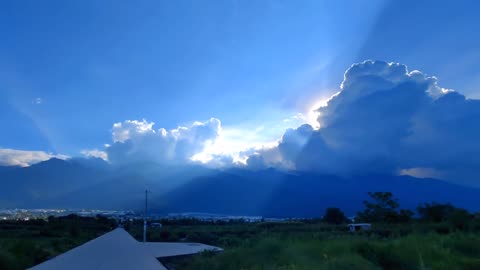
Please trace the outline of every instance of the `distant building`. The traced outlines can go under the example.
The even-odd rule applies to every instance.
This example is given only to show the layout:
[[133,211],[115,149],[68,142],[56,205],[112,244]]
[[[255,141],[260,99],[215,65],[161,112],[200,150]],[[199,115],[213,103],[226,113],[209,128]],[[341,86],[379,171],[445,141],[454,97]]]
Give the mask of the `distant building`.
[[211,222],[219,221],[223,221],[227,222],[232,220],[236,221],[240,221],[241,220],[247,222],[260,222],[263,218],[260,216],[242,216],[228,215],[224,215],[208,213],[186,212],[184,213],[169,213],[166,218],[171,220],[180,219],[194,219],[204,221],[213,221]]
[[151,223],[150,226],[150,227],[157,228],[161,228],[162,226],[162,224],[157,222],[153,222],[155,223]]
[[348,224],[349,231],[351,232],[366,231],[371,229],[371,224],[369,223],[354,223],[352,224]]

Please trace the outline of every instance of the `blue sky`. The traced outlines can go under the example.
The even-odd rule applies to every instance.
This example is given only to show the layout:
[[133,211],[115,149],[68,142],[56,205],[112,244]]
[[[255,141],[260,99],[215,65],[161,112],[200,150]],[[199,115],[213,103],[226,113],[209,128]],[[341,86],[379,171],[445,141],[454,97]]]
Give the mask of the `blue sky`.
[[[0,6],[0,117],[3,127],[0,136],[0,148],[36,151],[74,156],[86,149],[103,149],[104,144],[111,144],[113,124],[130,120],[145,120],[155,122],[155,128],[175,129],[180,125],[189,126],[195,121],[207,121],[212,117],[219,119],[225,132],[231,134],[230,140],[248,140],[244,147],[279,139],[287,128],[295,128],[307,120],[284,121],[299,113],[307,115],[313,106],[337,92],[345,71],[352,64],[369,58],[402,63],[428,74],[437,76],[442,87],[459,90],[467,97],[479,98],[480,70],[477,64],[480,59],[480,36],[476,34],[480,20],[477,1],[370,1],[78,1],[1,1]],[[231,141],[221,147],[232,146]]]

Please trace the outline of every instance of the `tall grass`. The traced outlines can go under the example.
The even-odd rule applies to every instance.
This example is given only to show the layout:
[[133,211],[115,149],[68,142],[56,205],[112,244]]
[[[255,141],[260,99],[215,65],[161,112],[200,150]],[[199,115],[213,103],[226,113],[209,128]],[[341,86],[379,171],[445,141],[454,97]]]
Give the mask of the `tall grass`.
[[367,236],[345,235],[336,236],[305,234],[299,236],[269,235],[259,235],[254,238],[241,241],[238,246],[230,248],[219,254],[205,253],[183,261],[177,265],[176,269],[317,269],[443,269],[447,270],[464,269],[480,269],[480,235],[476,234],[454,233],[447,235],[441,235],[434,233],[428,234],[413,234],[396,238],[385,239]]
[[[269,223],[252,224],[245,223],[231,224],[223,224],[167,225],[162,228],[153,228],[148,231],[148,241],[178,241],[199,242],[223,247],[226,251],[219,253],[206,252],[192,257],[178,257],[162,259],[163,262],[177,270],[202,269],[289,269],[394,269],[443,269],[447,270],[464,269],[480,269],[480,231],[474,226],[462,231],[446,224],[417,223],[405,224],[374,224],[372,231],[353,234],[347,231],[346,226],[338,226],[319,223],[285,222],[279,223]],[[108,221],[100,219],[84,219],[71,217],[67,219],[53,219],[47,222],[0,222],[0,270],[7,269],[15,270],[27,268],[81,244],[110,230],[112,226]],[[128,231],[138,239],[142,239],[142,223],[129,225]]]

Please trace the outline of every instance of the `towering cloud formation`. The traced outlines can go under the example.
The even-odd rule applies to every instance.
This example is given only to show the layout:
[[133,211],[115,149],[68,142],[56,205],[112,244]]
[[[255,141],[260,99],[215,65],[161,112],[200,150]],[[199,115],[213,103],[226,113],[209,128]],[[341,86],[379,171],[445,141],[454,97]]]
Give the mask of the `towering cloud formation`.
[[305,124],[295,129],[287,129],[280,141],[277,147],[264,148],[256,151],[256,152],[248,157],[246,165],[252,169],[261,169],[267,167],[279,167],[289,169],[295,169],[295,163],[299,155],[312,135],[314,131],[313,127],[307,124]]
[[[380,61],[367,61],[351,66],[346,72],[339,92],[330,99],[327,105],[318,109],[320,130],[313,130],[306,125],[285,133],[278,147],[284,161],[293,163],[296,169],[341,174],[379,172],[383,173],[422,172],[424,177],[426,172],[451,180],[470,182],[480,175],[480,145],[477,141],[480,137],[480,101],[468,99],[457,92],[438,87],[436,77],[428,77],[418,71],[408,71],[405,65]],[[256,155],[255,160],[261,159]]]
[[[346,72],[338,93],[332,96],[327,103],[318,109],[318,121],[320,128],[316,129],[307,124],[286,131],[276,146],[265,147],[260,150],[253,148],[241,149],[236,161],[230,151],[221,151],[212,147],[228,148],[228,144],[213,144],[222,134],[221,122],[215,118],[170,130],[162,129],[155,130],[153,122],[130,120],[113,124],[112,132],[113,144],[106,147],[105,151],[95,150],[86,150],[81,153],[87,156],[106,158],[113,164],[120,164],[145,161],[172,164],[180,164],[196,160],[216,167],[235,166],[234,162],[243,162],[246,156],[247,167],[254,169],[272,167],[346,175],[370,173],[407,174],[416,176],[442,178],[461,183],[480,186],[476,179],[480,177],[480,100],[469,99],[457,92],[439,87],[436,78],[427,76],[418,71],[409,71],[405,65],[380,61],[367,61],[352,65]],[[55,156],[47,153],[0,149],[0,164],[27,166],[31,164]]]
[[114,123],[112,131],[112,135],[114,144],[106,148],[109,161],[115,164],[122,164],[127,162],[148,161],[152,161],[162,163],[171,163],[184,162],[188,160],[194,155],[202,151],[207,144],[210,143],[218,137],[221,130],[221,124],[218,119],[212,118],[205,122],[195,122],[189,126],[182,126],[168,131],[162,128],[157,130],[153,129],[154,123],[145,121],[129,120],[119,123]]

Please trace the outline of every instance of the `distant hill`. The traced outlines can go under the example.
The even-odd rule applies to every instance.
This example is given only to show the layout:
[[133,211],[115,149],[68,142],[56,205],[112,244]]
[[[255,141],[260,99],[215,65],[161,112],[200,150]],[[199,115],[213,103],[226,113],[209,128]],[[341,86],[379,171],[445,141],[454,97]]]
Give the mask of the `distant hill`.
[[349,215],[353,215],[363,208],[363,200],[368,199],[368,191],[391,191],[399,200],[401,207],[414,209],[421,203],[434,201],[441,202],[450,202],[457,206],[474,211],[480,210],[480,189],[470,188],[456,185],[434,179],[420,179],[407,176],[377,175],[365,175],[346,178],[330,175],[322,175],[306,173],[282,173],[272,170],[255,172],[241,171],[219,173],[215,176],[196,179],[167,195],[168,207],[169,212],[204,212],[247,215],[259,215],[273,217],[313,217],[322,215],[326,207],[339,207]]
[[[82,160],[73,159],[71,160],[62,160],[54,158],[49,160],[35,164],[29,167],[1,167],[0,172],[0,180],[2,187],[0,190],[0,207],[42,207],[45,202],[69,192],[99,183],[109,176],[110,170],[108,164],[101,160],[94,159]],[[99,162],[104,162],[103,167],[99,166]]]
[[127,167],[113,167],[100,159],[76,159],[66,160],[52,159],[26,168],[16,167],[0,167],[0,208],[45,208],[142,209],[145,188],[151,191],[149,204],[152,210],[159,213],[180,212],[206,212],[224,214],[249,215],[259,215],[271,217],[313,217],[322,215],[326,207],[336,206],[351,216],[363,208],[362,201],[367,198],[367,191],[391,191],[399,199],[402,207],[414,209],[419,203],[435,201],[440,202],[450,202],[457,206],[476,211],[480,210],[480,189],[461,186],[434,179],[421,179],[405,176],[381,175],[361,175],[353,177],[343,177],[302,172],[283,172],[272,169],[257,171],[234,169],[220,171],[197,166],[163,166],[151,163],[134,164]]

